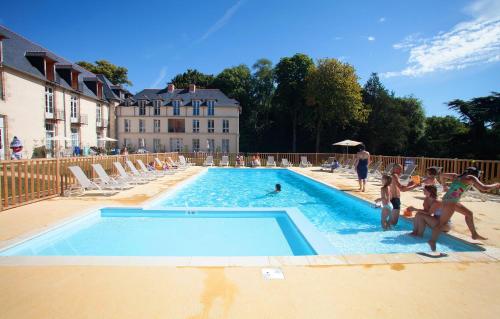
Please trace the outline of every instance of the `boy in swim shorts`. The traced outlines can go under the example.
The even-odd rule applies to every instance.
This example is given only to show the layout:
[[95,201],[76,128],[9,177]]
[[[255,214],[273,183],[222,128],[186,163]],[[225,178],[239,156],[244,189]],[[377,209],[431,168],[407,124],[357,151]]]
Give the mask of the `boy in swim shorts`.
[[400,212],[401,203],[400,196],[400,191],[408,191],[417,187],[418,187],[418,184],[411,184],[408,186],[401,185],[399,177],[402,172],[402,166],[399,164],[395,164],[392,170],[392,174],[391,175],[392,179],[391,186],[391,201],[393,208],[391,215],[390,222],[391,225],[395,225],[398,223]]

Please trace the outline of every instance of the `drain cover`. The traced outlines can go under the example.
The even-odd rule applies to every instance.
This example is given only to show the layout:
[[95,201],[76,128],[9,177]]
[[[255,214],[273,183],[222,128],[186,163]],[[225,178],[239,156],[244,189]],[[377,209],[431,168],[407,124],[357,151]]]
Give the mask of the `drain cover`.
[[284,279],[284,275],[281,269],[277,268],[264,268],[260,271],[262,271],[263,278],[267,280],[282,280]]

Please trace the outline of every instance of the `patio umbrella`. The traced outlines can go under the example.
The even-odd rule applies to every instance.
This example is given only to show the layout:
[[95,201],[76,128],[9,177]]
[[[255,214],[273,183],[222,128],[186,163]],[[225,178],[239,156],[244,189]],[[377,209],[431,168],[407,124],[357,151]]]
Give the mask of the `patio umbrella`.
[[356,146],[362,144],[362,142],[355,141],[351,140],[345,140],[338,142],[331,145],[338,146],[345,146],[346,148],[346,152],[348,155],[348,147],[352,146]]

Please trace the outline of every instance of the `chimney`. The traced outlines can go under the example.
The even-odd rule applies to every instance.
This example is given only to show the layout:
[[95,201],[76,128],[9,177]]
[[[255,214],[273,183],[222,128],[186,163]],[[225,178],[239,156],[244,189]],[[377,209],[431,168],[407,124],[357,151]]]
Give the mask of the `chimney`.
[[169,83],[167,87],[168,94],[169,93],[173,93],[175,89],[175,87],[173,83]]
[[190,84],[189,87],[189,93],[195,93],[196,89],[196,85],[194,84]]

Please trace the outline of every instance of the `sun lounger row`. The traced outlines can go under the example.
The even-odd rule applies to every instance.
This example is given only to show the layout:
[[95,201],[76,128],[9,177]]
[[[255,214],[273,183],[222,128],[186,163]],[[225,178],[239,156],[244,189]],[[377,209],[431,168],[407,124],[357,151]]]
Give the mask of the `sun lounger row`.
[[180,162],[174,162],[169,156],[164,163],[159,158],[155,158],[156,167],[144,164],[142,160],[136,160],[139,166],[139,170],[129,159],[125,163],[129,170],[129,173],[120,162],[114,162],[113,164],[119,174],[115,177],[109,176],[101,164],[92,164],[92,168],[98,177],[92,180],[88,178],[82,169],[78,166],[69,166],[68,168],[78,183],[70,186],[65,192],[65,195],[70,196],[74,194],[82,194],[88,191],[94,191],[102,193],[109,191],[118,191],[132,188],[134,185],[147,183],[163,176],[175,174],[175,172],[187,168],[188,164]]
[[[208,167],[216,166],[215,165],[213,156],[209,155],[209,157],[208,155],[203,163],[203,166]],[[229,157],[227,156],[222,156],[221,161],[220,159],[219,166],[222,167],[229,167],[230,163],[229,162]],[[277,166],[273,156],[269,156],[267,161],[266,164],[267,167],[275,167]],[[282,158],[281,165],[281,167],[290,167],[294,165],[285,158]],[[243,167],[245,166],[244,163],[240,165],[239,166],[238,161],[235,166],[238,167],[240,166]]]

